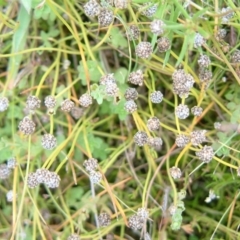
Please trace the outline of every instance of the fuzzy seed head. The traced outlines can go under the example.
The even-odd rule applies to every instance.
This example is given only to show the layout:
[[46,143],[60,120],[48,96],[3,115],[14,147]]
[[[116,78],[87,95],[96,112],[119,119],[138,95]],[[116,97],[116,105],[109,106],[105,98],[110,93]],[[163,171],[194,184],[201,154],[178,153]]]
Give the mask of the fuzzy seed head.
[[146,59],[150,57],[153,51],[153,49],[150,42],[140,42],[136,47],[135,51],[136,55],[137,56],[141,58]]
[[126,33],[127,36],[130,41],[135,40],[137,40],[138,39],[140,35],[140,31],[137,25],[131,25]]
[[90,94],[86,93],[82,95],[79,100],[79,104],[83,107],[88,107],[93,103],[92,96]]
[[104,212],[102,212],[98,217],[99,225],[102,227],[108,227],[106,226],[110,225],[111,221],[110,215],[108,213]]
[[109,96],[113,97],[118,96],[119,89],[116,83],[108,82],[107,81],[105,88],[106,95]]
[[7,161],[7,166],[9,169],[13,169],[18,165],[15,157],[11,157],[13,158],[9,158]]
[[178,147],[184,147],[190,142],[190,138],[188,136],[181,134],[177,136],[175,142]]
[[155,91],[150,94],[150,98],[151,102],[157,104],[162,102],[163,98],[163,94],[159,91]]
[[49,170],[41,168],[39,169],[37,169],[35,173],[36,178],[39,184],[41,183],[45,184],[48,179]]
[[202,161],[205,163],[209,163],[212,159],[214,156],[214,151],[212,147],[211,146],[207,146],[205,145],[200,151],[196,152],[196,156]]
[[59,187],[60,181],[61,180],[58,174],[54,172],[51,172],[49,171],[46,177],[45,183],[48,188],[55,188]]
[[121,9],[126,9],[128,4],[129,0],[114,0],[115,7]]
[[134,88],[127,88],[125,92],[124,96],[126,100],[136,100],[138,97],[138,93],[136,89]]
[[162,20],[156,19],[152,21],[150,25],[150,29],[152,33],[157,35],[158,36],[163,34],[164,32],[164,28],[166,25]]
[[134,113],[132,112],[137,111],[137,105],[133,100],[130,100],[126,101],[126,102],[124,106],[124,109],[129,113]]
[[100,81],[100,85],[104,85],[105,86],[110,83],[116,83],[116,80],[113,73],[109,73],[111,74],[107,74],[101,77],[99,83]]
[[26,103],[26,108],[30,110],[31,111],[33,111],[37,109],[38,108],[40,108],[41,101],[35,96],[28,96]]
[[147,141],[147,144],[151,147],[155,149],[156,151],[160,151],[162,147],[163,142],[162,139],[163,138],[157,137],[149,137]]
[[176,211],[177,211],[177,207],[173,204],[169,206],[171,207],[168,208],[168,210],[171,216],[175,215]]
[[27,180],[27,184],[29,188],[34,188],[38,186],[39,184],[38,180],[37,175],[34,171],[32,174],[31,172],[28,176]]
[[108,9],[104,8],[102,8],[98,16],[98,22],[101,27],[106,27],[110,25],[114,20],[114,16],[112,11]]
[[191,142],[193,146],[197,146],[202,143],[207,141],[205,134],[208,132],[205,130],[197,130],[192,132],[191,132],[190,136]]
[[133,229],[134,230],[139,230],[143,228],[144,222],[141,217],[140,217],[136,214],[133,215],[129,218],[128,223],[129,228]]
[[129,76],[128,81],[133,84],[136,85],[142,86],[143,85],[144,77],[142,70],[137,70],[137,71],[130,73]]
[[76,234],[72,234],[66,239],[69,240],[80,240],[80,237]]
[[7,165],[5,164],[0,164],[0,179],[4,179],[8,178],[11,172]]
[[209,57],[210,56],[204,55],[203,54],[199,56],[201,57],[198,59],[198,63],[200,67],[208,67],[211,63],[211,61]]
[[144,208],[138,208],[137,212],[137,216],[139,216],[144,222],[149,216],[149,212],[146,208],[142,207]]
[[225,29],[219,29],[217,33],[217,39],[218,41],[225,38],[227,34],[227,30]]
[[14,193],[13,190],[9,190],[11,191],[8,191],[6,195],[7,201],[8,202],[12,202],[15,198],[16,200],[17,194]]
[[240,50],[237,49],[232,53],[231,58],[231,62],[234,63],[240,63]]
[[160,126],[160,120],[156,117],[151,117],[147,122],[147,126],[150,132],[151,131],[155,131],[159,130]]
[[90,174],[90,179],[93,184],[97,184],[101,182],[100,181],[102,180],[102,174],[98,171],[91,171]]
[[57,145],[57,139],[51,134],[45,134],[42,136],[41,143],[43,148],[49,150],[50,150],[54,149]]
[[94,158],[89,158],[89,159],[84,161],[83,166],[85,167],[86,171],[91,172],[91,171],[95,171],[98,167],[98,160]]
[[175,167],[170,168],[170,173],[173,179],[179,179],[181,177],[182,173],[180,169],[181,168],[178,168],[174,166]]
[[162,37],[157,40],[157,45],[159,52],[165,52],[169,50],[171,46],[171,42],[170,42],[169,38],[165,37]]
[[30,118],[26,117],[24,117],[24,119],[20,121],[18,126],[19,130],[20,131],[25,135],[31,135],[35,130],[36,125]]
[[94,17],[99,15],[101,7],[100,6],[97,2],[96,0],[91,0],[89,1],[83,6],[84,12],[88,17]]
[[196,33],[194,41],[194,46],[195,48],[199,48],[200,47],[206,43],[206,41],[203,36],[199,33]]
[[73,103],[70,99],[65,99],[61,104],[61,110],[65,112],[69,112],[73,109],[74,105],[74,101]]
[[139,9],[141,13],[141,15],[143,15],[150,18],[150,17],[154,17],[152,16],[156,13],[158,5],[159,4],[152,4],[152,2],[148,2],[150,3],[144,3],[142,7]]
[[202,82],[209,82],[211,79],[212,78],[212,74],[211,70],[204,68],[200,68],[199,75],[199,80]]
[[0,97],[0,112],[2,112],[6,110],[7,110],[8,106],[9,106],[9,102],[8,98],[4,97]]
[[48,96],[46,97],[45,98],[44,103],[47,108],[49,109],[53,109],[56,105],[56,100],[54,96]]
[[138,131],[134,136],[134,142],[139,146],[143,146],[147,143],[148,139],[148,137],[146,133],[142,131]]
[[76,120],[80,119],[83,115],[84,113],[84,109],[79,107],[75,107],[71,109],[71,113],[72,117]]
[[222,23],[228,23],[229,20],[233,17],[234,17],[234,11],[232,11],[232,8],[228,7],[224,8],[222,8],[221,11],[221,13],[226,13],[222,18]]
[[201,115],[203,111],[203,109],[199,106],[195,106],[191,108],[191,112],[193,115],[198,117],[201,116]]
[[186,119],[189,115],[189,108],[188,106],[183,104],[178,104],[180,105],[176,107],[175,112],[176,116],[180,119]]
[[194,80],[192,76],[184,71],[183,69],[175,70],[172,76],[173,82],[173,92],[178,95],[179,95],[180,98],[187,97],[188,97],[190,89],[192,88],[194,84]]

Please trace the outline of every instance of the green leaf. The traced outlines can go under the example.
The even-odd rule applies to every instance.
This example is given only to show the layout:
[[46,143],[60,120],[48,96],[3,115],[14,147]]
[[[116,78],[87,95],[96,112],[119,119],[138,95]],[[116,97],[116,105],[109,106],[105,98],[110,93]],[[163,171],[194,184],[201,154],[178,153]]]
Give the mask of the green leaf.
[[111,105],[111,109],[112,113],[117,114],[118,114],[119,119],[121,120],[125,120],[128,114],[125,109],[124,106],[126,101],[125,99],[121,99],[118,103],[114,104]]
[[75,187],[71,188],[67,191],[66,196],[66,202],[69,207],[77,207],[78,209],[79,202],[80,202],[84,192],[85,191],[81,188],[83,187]]
[[29,14],[30,14],[32,2],[32,0],[20,0],[21,3],[25,9],[28,13]]
[[110,32],[110,37],[108,38],[108,42],[112,43],[110,44],[112,45],[116,48],[120,47],[125,48],[129,45],[128,44],[126,37],[125,38],[119,28],[115,27],[113,27]]
[[[96,61],[89,60],[86,62],[88,70],[90,77],[90,81],[93,82],[98,82],[101,76],[101,74],[98,68],[98,62]],[[87,84],[86,80],[86,76],[85,71],[82,62],[82,60],[79,64],[79,66],[77,68],[79,75],[80,80],[81,78],[82,84],[82,85],[86,86]]]
[[120,67],[115,73],[115,75],[114,73],[115,78],[119,84],[123,84],[127,81],[126,80],[128,74],[128,70],[126,68]]
[[103,101],[105,94],[105,86],[101,85],[100,86],[96,84],[93,84],[91,87],[91,96],[96,100],[99,105],[100,105],[104,102]]

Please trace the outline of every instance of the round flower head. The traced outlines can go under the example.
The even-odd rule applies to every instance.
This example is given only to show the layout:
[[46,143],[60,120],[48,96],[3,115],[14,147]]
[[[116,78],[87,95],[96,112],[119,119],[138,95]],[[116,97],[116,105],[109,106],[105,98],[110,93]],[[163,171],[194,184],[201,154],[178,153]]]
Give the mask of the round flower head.
[[162,146],[163,143],[162,138],[158,137],[149,137],[147,141],[147,144],[151,147],[155,149],[157,151],[161,150]]
[[159,52],[165,52],[169,50],[171,46],[171,42],[170,42],[169,38],[165,37],[162,37],[157,40],[157,45]]
[[102,174],[98,171],[91,171],[90,174],[90,179],[93,184],[97,184],[101,182],[100,181],[102,180]]
[[11,172],[7,165],[5,164],[0,164],[0,179],[4,179],[8,178]]
[[175,142],[178,147],[184,147],[190,142],[190,138],[188,136],[181,134],[177,136]]
[[172,76],[173,82],[173,92],[178,95],[182,98],[183,97],[188,97],[190,89],[192,88],[194,84],[194,80],[192,76],[184,71],[183,69],[179,69],[175,71],[174,72]]
[[159,130],[160,126],[160,120],[156,117],[151,117],[147,122],[147,126],[149,130],[150,131],[154,131]]
[[16,159],[17,158],[11,157],[13,158],[9,158],[7,161],[7,166],[9,169],[13,169],[18,165]]
[[8,106],[9,106],[9,102],[8,98],[4,97],[0,97],[0,112],[2,112],[6,110],[7,110]]
[[193,146],[197,146],[202,143],[207,141],[205,134],[208,132],[205,130],[197,130],[190,133],[191,142]]
[[114,18],[114,16],[112,11],[108,9],[104,8],[102,8],[98,16],[98,22],[101,27],[105,27],[109,26],[112,22],[113,24]]
[[142,70],[137,70],[137,71],[130,73],[129,76],[128,81],[133,84],[136,85],[142,86],[143,85],[144,77]]
[[158,4],[154,4],[151,2],[147,2],[149,3],[144,3],[142,7],[139,9],[142,15],[146,16],[147,17],[151,17],[155,14],[157,10]]
[[191,111],[194,116],[199,116],[197,117],[201,116],[201,115],[203,111],[203,109],[202,108],[198,106],[193,106],[195,107],[191,108]]
[[203,36],[199,33],[196,33],[194,41],[194,47],[196,48],[200,47],[206,43],[206,41]]
[[60,178],[58,174],[54,172],[51,172],[49,171],[46,177],[45,183],[48,188],[57,188],[59,186],[61,178],[60,180]]
[[98,217],[99,224],[101,227],[105,227],[109,225],[110,225],[111,222],[110,215],[105,212],[101,213],[100,214]]
[[31,172],[28,176],[27,180],[27,184],[29,188],[34,188],[38,186],[39,184],[37,177],[37,174],[33,172],[32,174]]
[[90,0],[83,6],[84,12],[88,17],[94,17],[99,15],[101,7],[100,6],[97,2],[96,0]]
[[37,169],[36,173],[35,171],[36,178],[39,184],[40,183],[44,183],[42,184],[46,183],[46,182],[48,179],[49,170],[42,168],[38,169]]
[[161,103],[163,99],[163,94],[159,91],[154,91],[154,92],[150,94],[150,99],[152,103],[157,103],[155,104],[160,103]]
[[18,195],[14,193],[13,190],[11,190],[7,192],[6,197],[8,202],[12,202],[17,196]]
[[138,93],[136,89],[134,88],[127,88],[125,92],[124,96],[126,100],[136,100],[138,97]]
[[57,141],[55,137],[51,134],[44,134],[42,137],[41,143],[43,148],[49,150],[51,150],[56,147],[57,143]]
[[80,240],[80,237],[76,234],[72,234],[66,239],[69,240]]
[[204,54],[200,55],[200,58],[198,59],[198,63],[200,67],[208,67],[211,63],[211,62],[210,58],[206,55],[202,55]]
[[84,161],[83,166],[85,167],[86,171],[91,172],[91,171],[95,171],[98,167],[98,160],[94,158],[89,158],[89,159]]
[[181,168],[173,167],[171,168],[170,169],[170,173],[173,179],[179,179],[181,177],[182,173],[180,169]]
[[26,117],[23,117],[25,118],[21,121],[20,122],[18,126],[19,130],[25,135],[31,135],[35,130],[36,125],[30,118]]
[[138,39],[140,35],[140,31],[137,25],[131,25],[126,33],[126,34],[130,41],[135,40],[137,40]]
[[130,228],[134,230],[138,230],[142,229],[144,224],[144,221],[141,217],[136,214],[133,215],[129,218],[128,223],[129,228]]
[[156,19],[152,21],[150,25],[150,29],[152,33],[158,35],[162,35],[164,32],[164,28],[166,25],[162,20]]
[[113,97],[118,95],[119,89],[116,83],[114,83],[110,82],[106,84],[105,87],[105,91],[107,96],[109,96]]
[[141,58],[146,59],[150,57],[153,51],[153,50],[152,46],[150,42],[140,42],[136,47],[135,51],[136,55],[137,56]]
[[122,9],[126,9],[128,4],[129,0],[114,0],[114,4],[116,8]]
[[28,96],[26,103],[27,110],[28,108],[30,111],[34,111],[35,110],[38,108],[40,108],[41,101],[35,96]]
[[110,74],[107,74],[101,77],[99,83],[100,81],[100,85],[104,85],[105,86],[110,83],[116,83],[116,80],[113,73],[108,73]]
[[138,216],[144,221],[148,218],[149,214],[149,211],[145,208],[138,208],[137,212],[137,216]]
[[46,96],[44,102],[45,106],[49,109],[53,109],[56,105],[56,101],[55,97],[51,96]]
[[211,146],[207,146],[205,145],[200,151],[196,152],[196,156],[205,163],[209,163],[212,159],[214,156],[214,152],[212,147]]
[[129,113],[132,113],[137,110],[137,105],[133,100],[130,100],[126,101],[126,102],[124,106],[125,110]]
[[70,101],[72,100],[67,99],[65,100],[61,103],[61,110],[65,112],[69,112],[73,109],[74,105],[74,102]]
[[138,146],[142,146],[146,144],[148,139],[148,137],[146,133],[142,131],[138,131],[134,136],[134,141]]
[[231,62],[234,63],[240,63],[240,50],[237,49],[232,53],[231,58]]
[[83,107],[89,107],[92,103],[92,96],[90,94],[86,93],[82,95],[79,100],[79,104]]
[[187,105],[180,104],[180,105],[176,107],[175,112],[176,116],[180,119],[186,119],[189,115],[189,109]]
[[209,82],[212,78],[212,74],[211,70],[205,68],[201,68],[199,72],[199,80],[202,82]]

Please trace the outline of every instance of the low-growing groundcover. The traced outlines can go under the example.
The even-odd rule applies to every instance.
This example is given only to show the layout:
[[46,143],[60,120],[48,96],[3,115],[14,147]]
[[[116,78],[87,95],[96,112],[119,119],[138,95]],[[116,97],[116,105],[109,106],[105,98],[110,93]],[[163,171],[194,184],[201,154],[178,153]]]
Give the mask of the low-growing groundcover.
[[239,239],[240,231],[240,172],[239,147],[240,97],[239,2],[234,0],[198,1],[163,0],[159,1],[131,0],[22,0],[16,1],[0,0],[0,125],[0,239],[65,239],[69,240],[86,239],[146,239],[181,239],[224,239],[228,240]]

